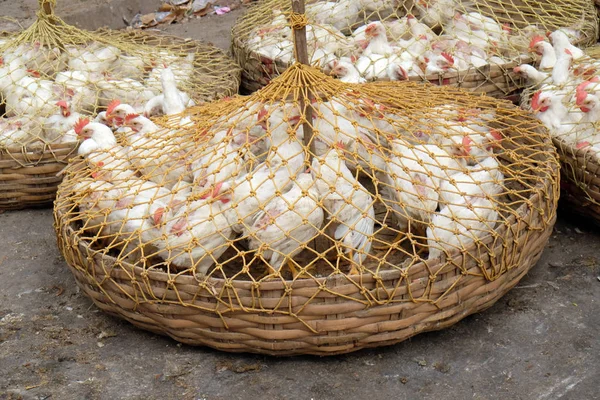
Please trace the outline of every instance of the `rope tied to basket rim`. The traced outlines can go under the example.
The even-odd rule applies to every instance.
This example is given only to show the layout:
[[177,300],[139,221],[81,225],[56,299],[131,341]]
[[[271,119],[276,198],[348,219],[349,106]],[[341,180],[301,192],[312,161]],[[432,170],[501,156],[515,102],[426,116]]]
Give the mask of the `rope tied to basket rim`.
[[302,13],[291,12],[289,16],[289,20],[291,28],[294,30],[300,30],[305,27],[309,24],[308,17],[307,19],[306,14]]

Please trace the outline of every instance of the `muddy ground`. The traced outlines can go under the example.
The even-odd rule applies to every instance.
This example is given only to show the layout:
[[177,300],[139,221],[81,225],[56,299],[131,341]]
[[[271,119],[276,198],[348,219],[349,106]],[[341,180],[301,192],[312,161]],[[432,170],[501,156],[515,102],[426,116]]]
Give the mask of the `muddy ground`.
[[[600,365],[600,252],[600,230],[586,225],[562,210],[552,238],[540,261],[517,286],[489,310],[466,318],[450,329],[420,335],[399,345],[328,358],[305,357],[283,358],[233,354],[181,345],[171,339],[144,332],[120,320],[103,314],[78,289],[56,247],[50,209],[0,213],[0,399],[366,399],[599,399]],[[138,11],[152,11],[159,1],[141,0],[59,0],[58,10],[67,21],[91,28],[110,23],[115,28],[123,26],[122,17],[129,18]],[[165,28],[171,33],[208,40],[225,49],[229,47],[229,28],[241,10],[222,16],[210,16]],[[24,20],[37,5],[37,0],[13,1],[0,0],[0,13]]]

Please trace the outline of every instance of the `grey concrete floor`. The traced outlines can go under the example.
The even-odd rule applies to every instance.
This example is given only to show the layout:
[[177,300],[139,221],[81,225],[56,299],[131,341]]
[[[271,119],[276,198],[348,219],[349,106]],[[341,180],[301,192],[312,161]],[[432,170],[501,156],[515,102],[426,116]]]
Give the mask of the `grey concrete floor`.
[[[397,345],[328,358],[305,357],[279,358],[224,353],[205,348],[182,345],[170,339],[142,331],[118,319],[103,314],[79,291],[56,246],[50,209],[1,213],[0,219],[0,399],[349,399],[600,399],[600,314],[597,309],[600,298],[600,231],[561,211],[554,233],[540,261],[514,289],[487,311],[468,317],[448,330],[423,334]],[[229,48],[229,28],[240,10],[227,15],[207,17],[165,28],[170,33],[212,41],[220,47]],[[114,9],[141,2],[87,0],[58,1],[68,15],[80,12],[79,6],[110,4]],[[0,0],[0,13],[24,19],[36,1],[10,3]]]

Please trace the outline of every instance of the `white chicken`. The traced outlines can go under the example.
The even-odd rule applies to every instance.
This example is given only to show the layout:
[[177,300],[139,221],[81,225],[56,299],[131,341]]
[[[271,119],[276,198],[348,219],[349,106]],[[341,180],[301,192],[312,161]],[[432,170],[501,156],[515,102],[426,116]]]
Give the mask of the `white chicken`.
[[82,141],[77,153],[85,158],[93,171],[93,177],[102,180],[116,184],[127,181],[135,177],[135,173],[132,166],[127,159],[125,150],[121,146],[117,145],[116,139],[110,128],[100,123],[91,122],[86,118],[78,121],[74,128],[75,132]]
[[329,63],[330,69],[330,75],[334,76],[339,78],[341,82],[348,83],[365,83],[366,81],[352,63],[344,60],[334,60]]
[[121,50],[113,46],[102,46],[96,43],[89,46],[87,49],[74,51],[68,62],[68,66],[70,70],[75,71],[94,73],[102,73],[110,70],[111,65],[118,59],[121,54]]
[[348,255],[352,263],[350,274],[360,274],[359,266],[365,261],[371,248],[373,239],[375,219],[374,206],[374,200],[370,194],[354,177],[346,165],[344,159],[343,151],[338,147],[330,149],[323,158],[314,158],[312,163],[311,172],[315,180],[316,186],[322,199],[322,204],[332,222],[329,229],[333,232],[332,236]]
[[492,231],[498,222],[498,212],[495,207],[493,202],[483,197],[474,196],[465,198],[462,204],[454,204],[444,207],[440,212],[435,214],[432,219],[431,224],[427,229],[427,242],[429,250],[428,259],[434,259],[438,258],[443,254],[451,255],[454,251],[465,251],[471,245]]
[[481,196],[492,199],[504,191],[504,177],[499,164],[495,157],[488,157],[477,165],[473,167],[469,167],[465,172],[460,172],[455,174],[440,182],[440,203],[447,205],[456,205],[465,204],[465,197],[476,196]]
[[[420,232],[430,222],[433,212],[437,209],[439,198],[439,188],[442,171],[435,159],[429,156],[423,145],[418,145],[411,148],[403,144],[402,140],[394,140],[393,149],[396,154],[391,155],[385,171],[376,174],[381,183],[380,190],[383,200],[394,213],[394,219],[400,231]],[[417,152],[412,151],[419,148]]]
[[162,94],[154,97],[147,102],[144,107],[144,116],[149,117],[155,115],[173,115],[181,113],[188,107],[195,105],[195,103],[187,93],[180,91],[177,87],[177,82],[175,76],[170,68],[164,68],[161,73]]
[[154,67],[150,72],[148,77],[145,82],[145,86],[157,94],[161,91],[162,87],[161,80],[161,76],[163,69],[167,68],[171,69],[176,79],[179,88],[187,84],[192,80],[195,68],[195,53],[189,53],[184,57],[172,54],[166,51],[160,51],[157,53],[151,55],[152,64]]
[[38,118],[22,117],[9,117],[7,118],[0,118],[0,144],[3,148],[20,147],[26,146],[31,147],[41,146],[41,142],[39,140],[42,136],[41,125],[37,119]]
[[181,208],[173,217],[165,221],[166,212],[159,220],[155,219],[153,214],[152,221],[157,225],[164,225],[164,236],[151,242],[158,250],[158,255],[172,265],[179,269],[191,269],[195,274],[206,275],[211,266],[218,262],[219,257],[227,250],[234,235],[229,222],[225,216],[224,211],[228,206],[229,199],[223,196],[220,192],[222,185],[217,185],[204,199],[193,201],[186,206]]
[[152,137],[150,134],[156,131],[151,126],[157,127],[150,120],[142,116],[134,114],[126,117],[123,125],[133,130],[127,136],[127,157],[147,179],[170,189],[178,182],[182,180],[192,183],[193,179],[191,171],[191,162],[188,158],[188,152],[169,139]]
[[143,113],[144,107],[148,101],[157,95],[158,91],[147,86],[133,79],[127,78],[119,80],[106,79],[98,81],[97,85],[100,90],[99,103],[102,106],[106,106],[114,99],[119,99],[124,103],[130,104],[135,109],[136,113]]
[[316,21],[314,23],[331,25],[343,32],[348,32],[356,20],[358,13],[361,8],[360,0],[340,0],[336,2],[328,1],[318,2],[306,5],[306,14],[311,21]]
[[293,182],[289,190],[265,205],[264,209],[259,211],[255,216],[252,225],[244,229],[243,236],[248,238],[248,247],[253,250],[258,250],[274,271],[279,271],[286,262],[294,276],[298,276],[292,258],[303,250],[304,246],[318,235],[324,219],[324,213],[319,204],[319,195],[312,176],[306,173],[301,173]]
[[45,139],[51,142],[59,140],[69,131],[74,128],[75,125],[80,118],[80,114],[76,112],[72,112],[69,103],[65,101],[60,101],[55,104],[59,107],[60,112],[46,118],[43,123],[43,132]]
[[556,54],[555,50],[551,44],[545,40],[544,36],[537,35],[532,38],[529,47],[530,51],[534,52],[541,56],[541,59],[539,65],[539,69],[543,71],[551,70],[556,63]]

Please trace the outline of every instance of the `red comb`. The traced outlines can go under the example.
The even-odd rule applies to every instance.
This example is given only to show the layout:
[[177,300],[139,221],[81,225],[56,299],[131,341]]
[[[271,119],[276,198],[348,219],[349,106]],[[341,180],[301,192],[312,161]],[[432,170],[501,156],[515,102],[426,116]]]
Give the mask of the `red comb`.
[[473,142],[471,138],[468,136],[464,136],[462,140],[462,144],[464,148],[466,154],[469,154],[471,151],[471,143]]
[[345,149],[345,146],[343,142],[341,141],[339,141],[335,143],[335,147],[341,149]]
[[27,69],[26,72],[37,78],[41,77],[40,76],[40,72],[32,69]]
[[153,221],[156,226],[161,220],[164,214],[165,209],[162,207],[160,208],[158,208],[153,215]]
[[582,105],[585,100],[586,99],[588,94],[586,91],[582,90],[578,90],[576,93],[576,103],[578,106]]
[[259,121],[260,121],[265,118],[268,114],[268,111],[263,107],[258,111],[258,115],[257,116]]
[[80,118],[75,124],[73,128],[76,134],[79,135],[80,135],[84,127],[90,123],[90,120],[87,118]]
[[214,188],[213,191],[212,196],[214,197],[218,196],[219,192],[220,192],[223,185],[223,182],[219,182],[217,183],[216,183]]
[[549,38],[552,33],[553,32],[547,31],[546,33],[546,37]]
[[406,18],[410,20],[411,19],[415,19],[415,16],[412,14],[408,14],[407,13]]
[[125,117],[125,122],[130,122],[134,119],[139,117],[141,115],[137,114],[127,114]]
[[565,49],[565,53],[572,56],[573,55],[571,51],[569,49]]
[[541,93],[541,91],[537,91],[539,92],[534,93],[533,98],[532,96],[531,106],[533,110],[538,110],[539,108],[539,100]]
[[545,39],[544,37],[540,35],[535,35],[531,40],[529,46],[530,49],[534,49],[533,48],[537,43],[545,41]]
[[104,165],[104,162],[100,161],[96,164],[98,168],[99,167],[104,167],[105,163]]
[[589,85],[593,82],[590,80],[580,83],[576,88],[577,93],[578,92],[580,91],[584,91],[588,85]]
[[401,75],[404,79],[408,80],[409,78],[407,71],[401,66],[399,67],[399,71]]
[[63,108],[67,109],[69,107],[67,102],[63,100],[59,101],[54,105],[56,105]]
[[452,65],[454,64],[454,58],[449,54],[445,52],[442,52],[441,55],[443,57]]
[[510,33],[512,32],[512,29],[510,25],[511,24],[505,23],[503,24],[502,25],[502,29],[507,32]]
[[107,107],[106,114],[109,115],[113,112],[115,108],[121,104],[120,100],[116,99],[114,99],[109,103]]
[[351,62],[353,62],[353,63],[357,61],[358,57],[355,55],[351,55],[350,58]]
[[583,141],[578,143],[577,142],[576,147],[577,149],[581,149],[586,147],[590,145],[590,142],[586,141]]
[[502,136],[498,131],[494,129],[490,129],[490,133],[493,138],[498,141],[502,140],[503,137]]
[[518,74],[521,73],[522,69],[520,66],[515,67],[513,68],[513,72]]

